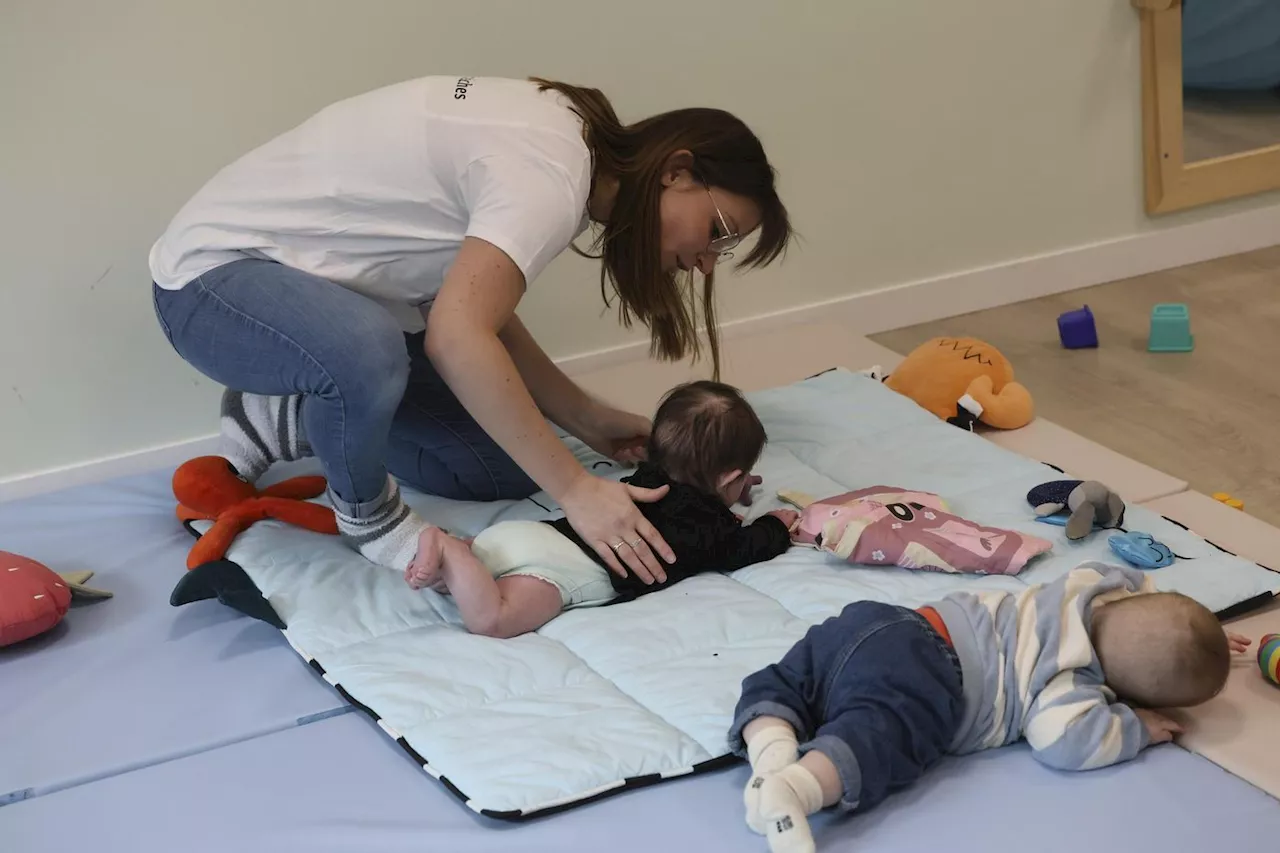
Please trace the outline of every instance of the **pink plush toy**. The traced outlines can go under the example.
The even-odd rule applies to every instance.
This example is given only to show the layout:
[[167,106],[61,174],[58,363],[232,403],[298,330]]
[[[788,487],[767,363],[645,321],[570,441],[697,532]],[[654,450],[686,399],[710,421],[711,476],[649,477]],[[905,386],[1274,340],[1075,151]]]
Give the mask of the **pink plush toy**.
[[0,646],[7,646],[41,634],[51,629],[61,621],[69,608],[73,598],[100,599],[111,597],[112,593],[82,586],[94,574],[88,571],[59,575],[40,563],[16,554],[0,551]]
[[993,574],[1018,574],[1032,558],[1051,549],[1050,541],[1016,531],[982,526],[949,513],[946,503],[936,494],[886,486],[877,486],[818,500],[792,492],[779,492],[780,498],[801,508],[801,515],[791,535],[797,544],[807,544],[859,565],[878,565],[958,573]]

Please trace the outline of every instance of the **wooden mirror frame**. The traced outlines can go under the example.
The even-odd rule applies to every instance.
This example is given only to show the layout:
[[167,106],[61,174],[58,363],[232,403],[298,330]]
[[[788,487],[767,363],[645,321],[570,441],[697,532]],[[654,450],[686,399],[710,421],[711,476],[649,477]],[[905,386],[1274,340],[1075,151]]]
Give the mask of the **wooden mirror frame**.
[[1182,13],[1180,0],[1130,0],[1141,13],[1142,92],[1143,108],[1146,209],[1149,214],[1165,213],[1232,198],[1280,189],[1280,144],[1187,164],[1184,159]]

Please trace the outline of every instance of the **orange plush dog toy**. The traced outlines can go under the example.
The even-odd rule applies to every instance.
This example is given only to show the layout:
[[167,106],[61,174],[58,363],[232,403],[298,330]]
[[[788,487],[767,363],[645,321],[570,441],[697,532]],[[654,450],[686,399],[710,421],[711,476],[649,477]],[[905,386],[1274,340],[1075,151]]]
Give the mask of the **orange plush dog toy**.
[[324,493],[327,481],[321,476],[306,476],[289,479],[261,490],[239,478],[228,461],[219,455],[194,458],[178,468],[173,479],[173,492],[179,503],[177,514],[182,521],[210,520],[215,523],[199,540],[188,555],[187,566],[189,570],[224,557],[235,537],[257,521],[275,519],[321,533],[337,535],[338,531],[333,511],[328,507],[306,501]]
[[920,345],[886,378],[885,385],[910,398],[922,407],[950,423],[972,430],[977,422],[999,429],[1017,429],[1029,423],[1034,417],[1034,403],[1026,388],[1014,381],[1014,370],[1007,358],[990,344],[974,338],[936,338]]

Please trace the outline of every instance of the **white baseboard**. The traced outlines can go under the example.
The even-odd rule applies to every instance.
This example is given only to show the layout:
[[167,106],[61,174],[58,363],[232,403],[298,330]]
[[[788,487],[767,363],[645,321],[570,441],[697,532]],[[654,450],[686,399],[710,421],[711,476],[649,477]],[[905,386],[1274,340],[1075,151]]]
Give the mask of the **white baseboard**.
[[[1280,204],[1230,215],[931,278],[895,284],[834,299],[727,322],[721,327],[724,338],[729,339],[816,320],[838,320],[851,334],[866,335],[1114,281],[1280,244]],[[192,457],[214,452],[216,437],[200,438],[0,480],[0,502],[176,465]],[[561,358],[556,361],[571,376],[647,358],[647,340]]]
[[[980,268],[902,283],[723,323],[721,329],[725,339],[818,320],[837,321],[853,334],[868,335],[1233,255],[1280,244],[1280,204],[1236,214],[1076,247]],[[647,340],[566,357],[557,361],[570,376],[645,358],[649,349]]]
[[212,435],[116,455],[86,462],[0,479],[0,503],[77,486],[148,472],[167,467],[175,468],[190,458],[216,453],[219,436]]

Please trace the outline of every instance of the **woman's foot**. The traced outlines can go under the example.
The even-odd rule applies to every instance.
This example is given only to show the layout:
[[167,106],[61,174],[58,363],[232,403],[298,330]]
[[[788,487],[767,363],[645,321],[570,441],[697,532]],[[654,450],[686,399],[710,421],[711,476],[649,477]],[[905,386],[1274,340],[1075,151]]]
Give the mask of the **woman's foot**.
[[302,395],[282,396],[264,396],[226,389],[223,393],[221,407],[221,455],[229,461],[241,477],[254,484],[274,462],[298,460],[312,455],[312,451],[303,434],[300,410]]
[[402,499],[399,486],[389,475],[382,496],[371,505],[360,505],[357,514],[349,514],[340,508],[341,502],[332,495],[339,532],[348,543],[370,562],[402,572],[409,568],[420,548],[420,538],[426,533],[435,529],[414,512]]

